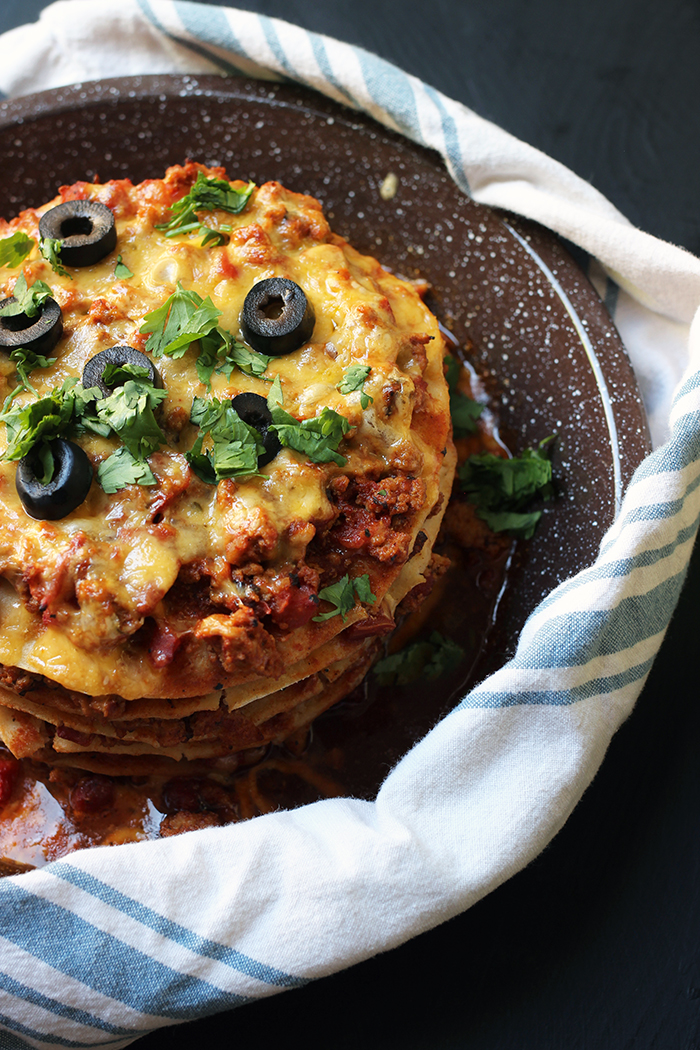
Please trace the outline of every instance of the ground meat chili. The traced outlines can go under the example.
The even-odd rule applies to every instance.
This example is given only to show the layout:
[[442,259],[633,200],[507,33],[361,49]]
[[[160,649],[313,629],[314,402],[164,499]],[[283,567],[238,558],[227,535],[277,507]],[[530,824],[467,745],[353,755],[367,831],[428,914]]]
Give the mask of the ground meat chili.
[[[78,848],[171,836],[202,828],[220,826],[272,811],[343,794],[372,798],[385,774],[388,763],[396,760],[447,710],[454,679],[447,676],[437,687],[426,690],[424,678],[398,686],[381,686],[371,673],[361,685],[310,727],[279,745],[254,748],[231,756],[212,771],[192,765],[192,772],[165,777],[113,777],[67,769],[54,769],[26,760],[18,762],[6,751],[0,751],[0,873],[10,874],[44,864]],[[431,594],[406,596],[403,618],[390,640],[390,650],[397,651],[436,630],[464,637],[470,633],[472,643],[459,670],[463,677],[484,643],[514,543],[491,532],[455,490],[435,550],[441,561],[424,587]],[[339,513],[334,526],[341,551],[347,536],[360,536],[364,525],[387,532],[387,524],[410,503],[412,488],[407,481],[363,482],[359,500],[347,503],[348,490],[358,484],[342,476],[334,489]],[[298,578],[281,585],[271,598],[272,616],[281,622],[314,615],[318,604],[308,600],[314,590]],[[489,414],[477,434],[458,440],[460,460],[479,451],[495,452],[502,448]],[[154,626],[152,645],[166,657],[171,640]],[[374,629],[382,645],[389,625],[371,623],[357,628]],[[12,679],[17,689],[20,671],[4,668],[0,676]]]

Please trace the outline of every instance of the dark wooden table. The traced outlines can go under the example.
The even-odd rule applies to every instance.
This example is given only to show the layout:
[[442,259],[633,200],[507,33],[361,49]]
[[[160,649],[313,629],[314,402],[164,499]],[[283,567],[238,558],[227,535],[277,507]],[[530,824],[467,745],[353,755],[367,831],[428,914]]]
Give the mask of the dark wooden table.
[[[700,1045],[700,709],[695,671],[700,600],[700,556],[695,555],[679,608],[637,708],[614,740],[599,774],[559,836],[531,866],[464,915],[390,953],[295,992],[143,1040],[143,1050],[230,1046],[403,1050],[696,1050]],[[241,5],[357,43],[393,61],[570,166],[609,197],[634,223],[657,235],[700,253],[700,5],[694,0],[468,0],[352,0],[248,0]],[[36,17],[43,0],[5,0],[0,8],[0,31]]]

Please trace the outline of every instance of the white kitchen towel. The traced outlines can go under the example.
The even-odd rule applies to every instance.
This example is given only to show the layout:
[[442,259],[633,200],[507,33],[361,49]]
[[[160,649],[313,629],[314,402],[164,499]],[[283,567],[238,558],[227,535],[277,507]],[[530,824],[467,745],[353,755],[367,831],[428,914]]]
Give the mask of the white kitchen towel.
[[149,1030],[248,1002],[323,976],[399,943],[461,912],[528,863],[561,827],[597,770],[612,735],[635,703],[664,635],[685,575],[700,511],[700,326],[691,324],[700,303],[700,260],[635,229],[598,192],[567,169],[390,64],[362,50],[250,12],[170,0],[62,0],[44,11],[39,22],[0,36],[0,88],[10,96],[100,77],[160,72],[234,72],[298,82],[370,114],[389,127],[441,152],[457,184],[480,202],[518,212],[562,234],[591,255],[594,277],[618,298],[615,317],[642,383],[656,449],[638,469],[594,565],[557,588],[528,619],[513,660],[471,692],[388,776],[375,803],[338,798],[180,837],[75,853],[38,871],[0,880],[0,1048],[125,1046]]

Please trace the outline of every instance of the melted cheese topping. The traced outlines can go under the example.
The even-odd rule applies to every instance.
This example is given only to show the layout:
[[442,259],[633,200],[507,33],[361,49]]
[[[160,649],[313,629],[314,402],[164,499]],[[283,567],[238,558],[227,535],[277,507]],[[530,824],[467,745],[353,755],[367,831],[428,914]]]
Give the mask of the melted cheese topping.
[[[436,322],[410,283],[399,280],[330,232],[318,202],[270,183],[256,189],[241,215],[213,212],[200,215],[208,225],[233,227],[226,245],[204,247],[188,234],[168,238],[154,226],[169,219],[169,207],[188,190],[201,166],[191,164],[133,188],[128,180],[63,188],[61,197],[0,227],[0,237],[20,228],[37,239],[39,216],[65,198],[84,197],[105,202],[116,214],[117,249],[98,263],[58,277],[35,248],[22,268],[28,284],[45,280],[63,311],[64,332],[49,368],[34,370],[30,378],[40,398],[81,371],[96,352],[120,343],[144,350],[143,320],[181,285],[211,299],[221,313],[218,324],[240,339],[239,320],[246,294],[257,281],[274,276],[289,277],[303,288],[316,313],[313,339],[295,352],[272,360],[264,379],[214,373],[210,393],[196,376],[197,342],[177,361],[165,356],[156,360],[167,394],[159,418],[169,442],[149,458],[157,486],[131,485],[109,496],[94,481],[85,503],[59,522],[37,521],[26,514],[14,487],[15,463],[0,463],[0,662],[45,675],[69,689],[97,695],[114,692],[126,697],[175,695],[163,665],[153,661],[138,634],[148,619],[171,627],[193,644],[199,612],[172,598],[183,568],[205,572],[224,619],[233,609],[242,589],[235,572],[252,564],[272,579],[292,577],[308,554],[309,543],[338,513],[328,494],[334,476],[398,475],[421,478],[425,492],[422,508],[412,510],[409,529],[414,538],[440,499],[440,472],[450,439],[447,392],[442,370],[443,344]],[[348,465],[316,464],[286,448],[255,478],[207,486],[193,474],[184,457],[199,432],[188,420],[194,396],[227,399],[244,390],[267,395],[272,378],[280,376],[285,409],[300,420],[318,415],[326,405],[345,416],[354,428],[340,447]],[[352,363],[371,367],[364,390],[373,400],[363,411],[360,391],[342,395],[337,386]],[[388,591],[402,564],[381,568],[365,557],[356,574],[367,570],[379,599]],[[119,440],[88,435],[78,438],[95,468],[120,445]],[[307,623],[304,645],[289,649],[295,659],[343,628],[340,622],[324,626]],[[206,691],[222,676],[220,668],[193,674],[180,693]],[[15,385],[14,366],[4,355],[0,364],[0,393],[4,398]],[[0,291],[11,296],[19,270],[0,269]],[[117,253],[134,277],[114,278]],[[22,393],[15,404],[33,401],[32,393]],[[0,451],[6,447],[5,427],[0,427]]]

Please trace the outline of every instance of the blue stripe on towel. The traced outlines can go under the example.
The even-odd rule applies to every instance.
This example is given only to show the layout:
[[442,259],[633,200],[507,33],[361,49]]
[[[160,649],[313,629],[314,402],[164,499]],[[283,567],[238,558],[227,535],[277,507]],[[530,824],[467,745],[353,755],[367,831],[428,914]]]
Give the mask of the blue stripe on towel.
[[295,977],[258,961],[236,950],[214,941],[209,940],[171,920],[140,902],[126,895],[92,876],[80,868],[64,862],[55,862],[49,870],[51,874],[73,884],[108,905],[123,912],[136,921],[193,952],[221,963],[239,972],[275,987],[297,987],[308,983],[306,979]]
[[396,67],[358,47],[356,53],[359,60],[366,86],[376,105],[386,111],[400,129],[415,141],[423,143],[413,90],[406,74]]
[[[229,75],[245,76],[246,75],[238,66],[216,54],[197,42],[179,37],[171,33],[163,26],[153,10],[148,0],[137,0],[137,4],[144,15],[153,25],[169,39],[206,59]],[[187,25],[186,19],[189,13],[182,9],[196,6],[188,4],[176,4],[179,14],[184,25]],[[197,36],[198,30],[194,25],[192,30],[187,29]],[[226,27],[230,29],[227,22]]]
[[[134,1010],[147,1014],[153,1009],[154,991],[158,990],[158,1015],[172,1019],[185,1020],[243,1004],[251,998],[223,990],[200,979],[178,971],[157,961],[64,908],[25,890],[14,880],[5,879],[0,887],[0,900],[4,906],[2,934],[5,938],[49,965],[107,996],[124,1003]],[[75,944],[80,944],[80,952],[75,951]]]
[[[0,973],[0,989],[22,1000],[29,1002],[47,1012],[86,1027],[93,1027],[103,1031],[118,1035],[134,1035],[134,1030],[116,1026],[84,1010],[70,1006],[23,984],[6,974]],[[143,1030],[139,1028],[139,1034],[143,1034]]]
[[700,370],[694,372],[684,380],[682,384],[677,391],[674,398],[674,403],[676,402],[687,394],[697,390],[700,386]]
[[290,78],[298,79],[298,75],[295,69],[291,66],[277,34],[273,21],[265,15],[260,14],[257,16],[269,47],[279,64],[283,68]]
[[[256,60],[248,56],[225,14],[217,7],[180,0],[175,0],[173,6],[185,28],[194,36],[200,40],[200,54],[218,63],[231,75],[250,76],[244,70],[229,61],[227,66],[220,56],[213,54],[202,46],[202,40],[211,46],[223,48],[256,64]],[[192,46],[190,42],[184,41],[187,46]]]
[[645,593],[624,598],[612,609],[579,610],[543,621],[522,652],[517,652],[507,667],[515,669],[561,669],[585,666],[591,660],[619,653],[660,633],[667,626],[685,576],[685,566],[683,571],[671,577]]
[[[95,1045],[95,1039],[84,1042],[42,1032],[29,1027],[5,1014],[0,1013],[0,1024],[11,1033],[17,1033],[25,1036],[30,1039],[54,1046],[74,1048],[81,1050],[91,1050]],[[15,1043],[5,1044],[6,1033],[0,1030],[0,1050],[8,1050],[13,1046],[23,1047],[32,1046],[17,1038]],[[100,1041],[99,1046],[116,1047],[124,1045],[125,1039]],[[147,1033],[141,1031],[128,1033],[131,1039]]]
[[[686,543],[694,537],[698,527],[697,520],[680,530],[674,540],[658,548],[645,549],[632,556],[622,558],[612,562],[594,565],[561,584],[537,606],[537,615],[556,604],[566,595],[593,582],[626,577],[636,570],[650,567],[669,558],[679,545]],[[645,520],[643,514],[635,520]]]
[[444,144],[452,175],[462,191],[471,196],[464,158],[461,151],[456,123],[445,107],[442,95],[430,86],[424,84],[424,89],[440,113]]
[[595,678],[565,690],[533,690],[507,693],[496,690],[490,690],[478,688],[461,702],[458,709],[503,708],[528,705],[533,706],[569,706],[594,696],[612,693],[643,680],[649,672],[656,656],[655,652],[648,659],[612,675]]
[[321,72],[327,81],[332,85],[336,92],[345,98],[349,104],[359,109],[362,108],[353,95],[340,83],[336,77],[328,56],[324,38],[318,34],[314,33],[309,34],[313,52]]

